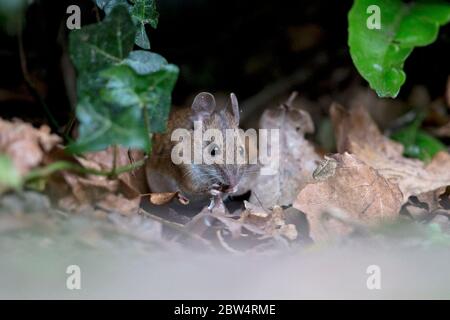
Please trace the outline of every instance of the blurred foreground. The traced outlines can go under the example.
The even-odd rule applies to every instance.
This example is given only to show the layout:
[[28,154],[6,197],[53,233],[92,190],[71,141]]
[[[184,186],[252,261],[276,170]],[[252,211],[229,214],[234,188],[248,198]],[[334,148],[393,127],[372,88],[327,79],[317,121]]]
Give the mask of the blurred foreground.
[[[204,249],[182,247],[157,238],[162,226],[148,219],[136,218],[125,218],[111,214],[107,220],[92,219],[85,216],[66,216],[54,212],[26,214],[13,214],[2,212],[0,218],[0,298],[48,299],[53,298],[74,299],[101,298],[180,299],[374,299],[450,298],[450,290],[448,236],[440,232],[436,224],[426,226],[413,223],[371,236],[314,246],[293,244],[290,248],[270,253],[241,255],[217,251],[209,253]],[[70,290],[66,288],[66,270],[69,265],[78,265],[81,270],[81,290]],[[381,273],[381,290],[368,290],[366,283],[369,276],[366,271],[370,265],[379,265]]]

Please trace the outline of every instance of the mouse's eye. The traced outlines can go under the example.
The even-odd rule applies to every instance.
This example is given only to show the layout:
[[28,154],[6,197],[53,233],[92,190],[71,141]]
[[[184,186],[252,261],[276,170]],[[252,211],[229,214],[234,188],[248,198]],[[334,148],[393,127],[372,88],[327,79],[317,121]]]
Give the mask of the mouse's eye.
[[211,144],[210,151],[210,155],[214,157],[215,156],[219,154],[220,153],[220,149],[218,145],[214,144],[212,146]]

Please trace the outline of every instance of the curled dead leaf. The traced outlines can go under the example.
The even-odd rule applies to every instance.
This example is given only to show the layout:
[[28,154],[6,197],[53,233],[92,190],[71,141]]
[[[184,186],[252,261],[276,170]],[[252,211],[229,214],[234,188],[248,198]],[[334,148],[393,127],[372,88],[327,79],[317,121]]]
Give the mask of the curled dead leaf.
[[262,238],[269,237],[275,237],[282,236],[292,241],[296,239],[298,235],[295,225],[286,223],[286,218],[283,209],[279,206],[274,206],[271,211],[267,211],[263,208],[255,205],[244,200],[244,203],[246,210],[243,211],[239,220],[244,226],[253,225],[264,231],[264,234]]
[[323,241],[338,236],[347,235],[354,229],[347,224],[335,219],[331,221],[324,220],[324,215],[332,211],[338,211],[343,213],[349,221],[353,221],[357,224],[370,225],[381,223],[382,221],[395,219],[398,215],[402,202],[402,194],[397,185],[387,180],[374,169],[360,160],[356,156],[345,152],[344,154],[337,154],[330,157],[336,161],[335,175],[330,176],[325,180],[307,184],[300,192],[294,204],[295,208],[305,213],[309,224],[311,238],[315,241]]
[[359,159],[371,167],[377,170],[379,174],[392,183],[397,183],[403,195],[403,203],[405,203],[411,195],[417,195],[450,185],[450,155],[446,152],[439,152],[428,165],[419,160],[407,158],[403,157],[403,146],[382,135],[378,128],[364,108],[360,106],[347,111],[337,104],[333,104],[330,111],[332,120],[334,126],[338,152],[342,153],[347,151],[353,154]]
[[183,196],[178,192],[165,192],[161,193],[150,193],[148,194],[149,200],[152,204],[158,205],[162,205],[166,204],[170,202],[174,199],[176,198],[181,204],[185,205],[189,204],[189,199],[188,199]]
[[[59,172],[50,178],[47,185],[47,189],[60,207],[70,211],[81,212],[95,208],[100,208],[109,212],[112,211],[127,215],[137,213],[139,208],[141,197],[140,198],[141,190],[148,191],[140,185],[140,177],[144,177],[143,173],[139,174],[140,167],[136,170],[120,174],[115,180],[108,177],[91,174],[81,174],[76,172],[66,171]],[[139,159],[131,159],[128,150],[124,148],[109,148],[103,151],[89,153],[82,157],[78,156],[68,156],[61,150],[57,150],[48,156],[46,160],[48,163],[59,160],[71,161],[85,168],[105,171],[109,171],[113,167],[114,159],[114,152],[116,152],[116,167],[126,166]]]
[[312,180],[312,172],[316,168],[316,164],[320,159],[313,146],[305,137],[305,134],[314,132],[314,125],[308,112],[291,106],[290,102],[273,109],[269,109],[265,111],[260,120],[260,128],[267,129],[275,129],[279,130],[279,149],[272,146],[269,138],[269,144],[268,149],[274,159],[279,159],[279,163],[269,163],[261,169],[275,169],[276,174],[270,175],[259,175],[254,183],[252,190],[251,202],[256,203],[260,202],[264,208],[268,208],[278,205],[287,205],[292,204],[300,189],[305,185]]
[[437,128],[432,131],[436,136],[443,137],[450,137],[450,122],[447,123]]
[[[115,148],[110,147],[102,151],[88,153],[81,158],[77,156],[77,159],[84,167],[108,171],[113,168],[114,160],[114,152],[115,156],[116,167],[121,167],[129,165],[140,160],[144,159],[144,153],[137,150],[132,150],[119,146]],[[121,184],[121,188],[123,192],[128,192],[130,197],[138,196],[140,194],[147,193],[149,192],[145,176],[144,165],[131,171],[120,174],[118,178]]]
[[60,137],[54,134],[51,134],[49,126],[43,125],[38,129],[29,124],[17,119],[11,121],[7,121],[0,118],[0,152],[8,155],[12,160],[19,173],[23,175],[27,173],[31,169],[41,164],[46,153],[50,152],[56,145],[62,141]]
[[243,243],[239,241],[245,240],[246,245],[257,247],[263,243],[267,243],[288,245],[288,240],[292,241],[296,239],[298,235],[295,225],[286,223],[285,215],[283,209],[277,205],[271,212],[246,201],[244,202],[246,209],[240,213],[229,214],[225,206],[218,204],[210,209],[206,207],[189,222],[185,226],[186,230],[198,236],[209,239],[208,236],[214,235],[224,249],[228,251],[236,252],[236,247]]

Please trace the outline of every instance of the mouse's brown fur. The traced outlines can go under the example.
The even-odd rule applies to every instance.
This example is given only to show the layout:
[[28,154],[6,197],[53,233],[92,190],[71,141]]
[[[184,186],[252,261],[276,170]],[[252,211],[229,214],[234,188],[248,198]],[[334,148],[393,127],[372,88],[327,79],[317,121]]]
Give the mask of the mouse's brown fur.
[[[192,107],[175,110],[170,114],[166,133],[155,135],[153,141],[153,150],[146,167],[147,178],[151,192],[164,192],[179,191],[189,198],[200,198],[218,193],[227,194],[236,192],[241,179],[249,168],[248,164],[174,164],[171,160],[172,149],[177,142],[171,141],[171,133],[178,128],[184,128],[193,133],[193,126],[194,120],[202,122],[203,131],[210,129],[219,129],[225,139],[225,129],[238,129],[239,121],[239,112],[236,97],[231,93],[231,107],[227,106],[216,107],[214,97],[208,93],[200,93],[194,100]],[[237,150],[242,151],[246,149],[242,139],[236,139]],[[204,148],[212,148],[213,142],[206,142],[202,144]],[[225,151],[221,150],[216,156],[222,157],[225,162]],[[223,149],[228,148],[224,144]]]

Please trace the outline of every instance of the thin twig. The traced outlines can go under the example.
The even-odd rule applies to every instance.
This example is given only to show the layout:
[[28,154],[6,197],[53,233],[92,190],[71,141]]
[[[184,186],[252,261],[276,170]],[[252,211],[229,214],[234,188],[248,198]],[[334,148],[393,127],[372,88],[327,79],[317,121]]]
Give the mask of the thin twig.
[[224,249],[231,253],[238,255],[243,255],[243,252],[237,250],[233,248],[226,242],[221,233],[221,230],[217,230],[216,233],[218,239],[220,244],[221,244]]
[[157,221],[166,226],[187,236],[200,242],[208,248],[212,250],[214,250],[214,248],[211,243],[207,240],[194,233],[190,232],[184,225],[174,222],[169,221],[157,216],[152,214],[141,208],[140,209],[141,213],[142,213],[146,216]]

